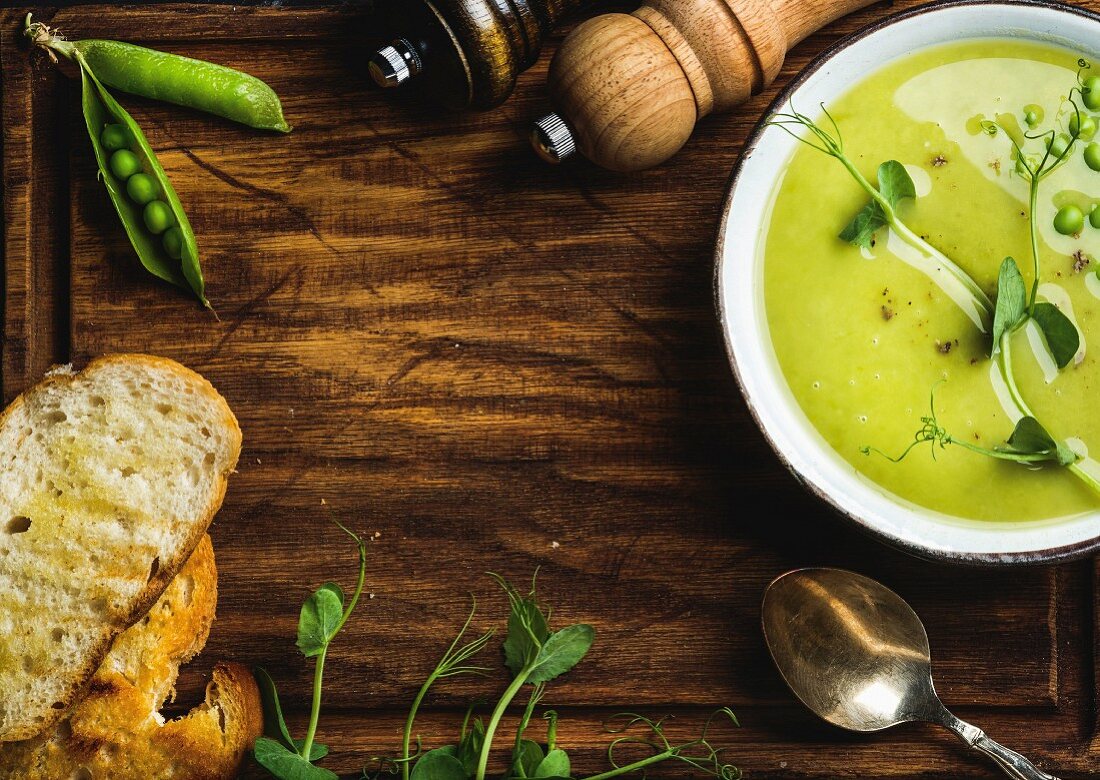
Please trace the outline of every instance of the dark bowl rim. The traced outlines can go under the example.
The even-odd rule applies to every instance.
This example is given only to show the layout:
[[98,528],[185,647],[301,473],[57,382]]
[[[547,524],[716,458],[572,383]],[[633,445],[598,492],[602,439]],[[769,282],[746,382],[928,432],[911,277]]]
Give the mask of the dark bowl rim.
[[837,55],[865,38],[882,30],[924,15],[962,7],[990,6],[1011,7],[1037,7],[1081,17],[1100,24],[1100,13],[1055,0],[937,0],[930,3],[884,17],[834,42],[819,54],[785,86],[769,105],[748,136],[727,183],[726,194],[721,210],[715,253],[713,292],[727,357],[742,396],[755,423],[780,461],[806,489],[831,508],[845,521],[859,530],[919,558],[940,562],[990,567],[1049,564],[1084,558],[1100,551],[1100,533],[1091,539],[1068,545],[1040,550],[999,553],[958,552],[924,545],[900,538],[871,525],[842,506],[829,494],[803,477],[785,455],[762,422],[755,403],[746,390],[729,335],[729,324],[722,298],[722,274],[728,217],[744,165],[758,145],[770,116],[790,100],[791,96],[813,75]]

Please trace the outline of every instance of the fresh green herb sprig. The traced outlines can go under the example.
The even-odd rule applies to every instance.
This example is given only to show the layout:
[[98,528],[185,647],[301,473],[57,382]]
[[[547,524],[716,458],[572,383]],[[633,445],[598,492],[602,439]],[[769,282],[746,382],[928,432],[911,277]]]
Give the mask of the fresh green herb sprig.
[[[546,724],[545,744],[526,736],[549,682],[568,672],[585,657],[595,640],[593,627],[579,623],[556,630],[550,629],[550,611],[539,603],[534,580],[528,593],[522,593],[499,575],[491,574],[509,599],[508,631],[503,644],[504,663],[512,679],[494,706],[487,722],[475,717],[472,704],[463,719],[457,743],[424,751],[420,735],[415,736],[416,751],[412,752],[416,716],[429,691],[441,680],[464,675],[486,675],[489,670],[472,662],[494,637],[493,630],[466,640],[476,613],[476,601],[459,631],[415,695],[404,726],[401,754],[396,758],[384,758],[363,769],[362,777],[372,780],[385,775],[400,775],[401,780],[485,780],[495,737],[509,706],[527,685],[531,689],[518,723],[505,780],[569,780],[573,777],[570,757],[557,741],[558,714],[550,709],[541,715]],[[312,763],[327,755],[328,749],[314,741],[320,709],[322,667],[329,644],[349,617],[362,590],[365,573],[365,548],[361,539],[353,535],[360,547],[360,576],[355,595],[343,612],[335,608],[344,601],[338,587],[328,582],[314,593],[303,607],[299,630],[299,648],[309,657],[317,657],[311,718],[306,740],[295,740],[287,729],[275,687],[266,671],[258,670],[265,711],[265,736],[256,741],[255,759],[278,780],[333,780],[337,775]],[[633,713],[616,716],[617,725],[608,732],[617,735],[606,751],[611,769],[583,780],[604,780],[644,770],[661,762],[676,761],[723,780],[738,780],[740,771],[721,760],[722,748],[714,747],[708,735],[714,721],[720,717],[738,725],[733,712],[723,707],[708,719],[699,738],[675,745],[666,738],[662,723]],[[622,765],[615,754],[627,743],[646,747],[652,754]]]
[[[903,200],[915,198],[916,188],[904,165],[894,159],[878,166],[878,188],[871,184],[845,152],[843,136],[837,123],[822,103],[822,109],[831,126],[831,131],[791,107],[790,112],[774,114],[768,124],[786,132],[798,141],[839,161],[860,187],[869,195],[871,200],[850,222],[838,236],[843,240],[865,249],[872,249],[877,231],[888,226],[906,243],[918,251],[927,262],[922,270],[954,300],[958,303],[978,328],[987,333],[992,319],[993,305],[983,289],[958,265],[908,227],[898,214],[898,207]],[[800,134],[798,130],[809,131],[810,138]]]
[[[416,694],[408,714],[403,734],[402,756],[394,761],[399,767],[403,780],[410,780],[410,766],[421,754],[421,740],[417,735],[417,754],[410,755],[411,741],[415,720],[422,702],[435,683],[443,679],[469,674],[482,675],[489,673],[487,668],[469,665],[468,661],[483,650],[494,635],[494,631],[490,630],[471,641],[461,644],[476,614],[476,599],[463,626]],[[468,767],[472,756],[476,755],[484,741],[484,727],[479,720],[475,721],[472,728],[467,729],[473,710],[472,705],[464,720],[458,750],[445,750],[428,761],[421,773],[428,771],[434,763],[449,764],[443,756],[451,757],[464,756],[463,766]],[[426,753],[420,760],[427,757]]]
[[[586,780],[604,780],[624,774],[645,770],[650,766],[669,760],[679,761],[720,780],[739,780],[741,773],[735,766],[723,762],[721,758],[722,748],[716,748],[709,739],[709,732],[716,720],[727,719],[734,725],[740,725],[736,716],[730,708],[721,708],[712,713],[704,724],[700,736],[694,740],[674,745],[667,739],[663,728],[664,720],[655,720],[633,713],[622,713],[614,719],[625,721],[621,727],[609,729],[613,733],[621,734],[608,747],[607,756],[613,770],[586,778]],[[615,756],[616,749],[625,744],[640,745],[653,751],[652,755],[621,766]],[[629,733],[631,729],[639,724],[649,731],[649,738]]]
[[[1040,260],[1038,216],[1038,198],[1041,184],[1063,165],[1072,155],[1083,132],[1086,116],[1074,97],[1074,93],[1082,94],[1082,86],[1071,89],[1068,101],[1074,111],[1068,123],[1068,135],[1060,136],[1057,128],[1032,133],[1016,131],[1005,124],[986,120],[981,123],[981,129],[994,138],[1001,132],[1011,141],[1016,159],[1016,171],[1029,183],[1029,233],[1031,241],[1032,271],[1032,286],[1026,305],[1028,316],[1034,316],[1040,281]],[[1029,154],[1025,149],[1029,141],[1042,143],[1042,152]],[[1089,67],[1089,62],[1080,59],[1079,67],[1083,70]]]
[[991,357],[996,358],[1005,354],[1010,349],[1009,340],[1014,332],[1026,325],[1029,320],[1034,321],[1043,334],[1050,353],[1059,369],[1064,369],[1074,359],[1080,348],[1080,334],[1070,319],[1054,304],[1047,302],[1033,302],[1028,306],[1024,280],[1014,259],[1008,256],[1003,262],[998,275],[998,288]]
[[263,703],[265,727],[264,734],[255,743],[254,754],[258,763],[280,780],[335,780],[339,777],[330,770],[317,766],[313,763],[328,755],[328,747],[315,741],[319,722],[325,662],[330,645],[356,608],[364,587],[366,567],[366,545],[363,539],[338,522],[338,526],[357,543],[359,558],[359,574],[354,592],[349,602],[339,584],[328,582],[321,586],[303,603],[299,618],[297,646],[305,658],[315,658],[311,713],[304,739],[293,738],[285,722],[276,687],[270,675],[263,669],[256,670]]
[[866,446],[860,450],[865,455],[876,453],[895,463],[900,463],[917,447],[927,443],[932,445],[932,457],[936,458],[937,444],[939,449],[945,449],[950,445],[958,446],[973,452],[997,459],[1024,464],[1056,463],[1063,466],[1073,464],[1078,456],[1064,443],[1056,441],[1034,417],[1026,416],[1021,418],[1003,446],[992,448],[981,447],[965,440],[956,438],[940,425],[936,415],[934,389],[931,394],[929,415],[921,418],[922,426],[915,435],[913,442],[897,456],[891,456],[874,447]]
[[[1073,94],[1090,95],[1094,85],[1081,81],[1081,73],[1090,66],[1082,59],[1076,87],[1067,98],[1073,109],[1068,138],[1060,138],[1056,129],[1025,134],[1018,140],[1010,127],[983,121],[982,130],[994,137],[1003,130],[1013,143],[1019,173],[1028,180],[1031,207],[1029,212],[1033,277],[1030,297],[1015,259],[1006,257],[1000,269],[995,307],[972,277],[909,229],[896,213],[901,201],[916,197],[915,187],[903,164],[891,159],[878,168],[878,189],[871,185],[845,154],[841,129],[822,103],[822,109],[831,126],[831,131],[793,109],[773,116],[769,124],[784,130],[798,141],[841,162],[852,177],[872,198],[840,234],[839,238],[861,248],[872,248],[876,232],[887,226],[911,246],[943,262],[922,268],[963,310],[983,333],[992,331],[991,356],[1014,404],[1019,422],[1003,447],[988,449],[952,437],[938,422],[933,408],[902,455],[892,457],[873,447],[863,447],[863,454],[878,453],[897,463],[920,444],[931,443],[934,449],[955,445],[989,457],[1023,463],[1055,463],[1068,469],[1100,494],[1100,481],[1081,467],[1078,456],[1064,443],[1055,439],[1037,420],[1019,390],[1012,370],[1011,336],[1030,322],[1038,327],[1059,370],[1067,367],[1080,350],[1080,334],[1070,319],[1053,303],[1037,301],[1040,277],[1037,208],[1039,185],[1069,159],[1086,123]],[[1027,141],[1044,141],[1044,152],[1032,157],[1024,152]],[[1039,124],[1038,112],[1032,110],[1027,116],[1029,127]],[[940,270],[945,270],[953,284],[945,284]],[[809,131],[809,138],[795,131],[800,128]],[[961,289],[968,297],[955,294]]]
[[[456,651],[472,620],[472,612],[432,674],[418,692],[406,724],[401,758],[382,762],[382,768],[401,773],[403,780],[485,780],[495,736],[509,707],[527,685],[531,689],[518,723],[509,763],[508,780],[531,778],[567,780],[573,776],[569,755],[557,741],[558,714],[551,710],[543,713],[547,731],[544,745],[526,736],[548,683],[571,670],[587,653],[594,640],[594,630],[586,624],[577,624],[556,630],[550,629],[550,611],[540,604],[534,581],[528,593],[522,593],[499,575],[491,574],[509,599],[508,631],[503,644],[504,663],[513,678],[491,711],[487,724],[479,718],[471,720],[473,708],[467,711],[457,743],[421,753],[419,736],[416,755],[409,755],[415,713],[434,682],[455,673],[485,673],[485,668],[466,665],[468,659],[483,648],[492,636],[490,631]],[[603,780],[643,770],[658,763],[674,760],[725,780],[734,780],[740,775],[736,768],[721,761],[721,751],[710,743],[707,733],[714,718],[709,719],[700,738],[674,746],[664,735],[661,722],[628,714],[625,725],[611,732],[621,734],[608,748],[608,758],[613,768],[585,780]],[[616,759],[615,749],[629,742],[650,747],[652,755],[621,766]],[[628,730],[641,724],[648,728],[651,736],[645,739]],[[718,711],[736,724],[736,718],[729,709]],[[373,774],[365,768],[364,778]]]

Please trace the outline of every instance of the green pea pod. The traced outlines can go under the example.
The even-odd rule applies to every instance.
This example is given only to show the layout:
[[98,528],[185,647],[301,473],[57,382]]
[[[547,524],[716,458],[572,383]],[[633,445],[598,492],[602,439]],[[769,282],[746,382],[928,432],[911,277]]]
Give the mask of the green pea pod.
[[255,77],[217,64],[115,41],[91,39],[73,42],[75,49],[80,52],[101,81],[111,87],[133,94],[200,110],[256,128],[284,132],[292,130],[284,118],[280,100],[270,86]]
[[287,132],[291,130],[284,117],[280,100],[275,92],[262,80],[234,69],[201,60],[154,50],[118,41],[91,39],[68,42],[44,25],[32,22],[28,13],[25,23],[25,34],[36,45],[72,60],[80,57],[101,82],[109,87],[140,96],[196,109],[259,129]]
[[[82,104],[88,130],[103,181],[130,240],[143,266],[151,273],[161,279],[194,292],[205,307],[211,308],[205,295],[196,239],[177,194],[138,124],[113,98],[98,80],[79,52],[75,58],[80,68],[82,83]],[[160,238],[146,230],[141,207],[129,200],[125,193],[125,185],[112,172],[109,165],[109,153],[103,148],[100,137],[104,126],[111,123],[123,124],[132,135],[136,147],[131,150],[141,159],[143,171],[156,179],[171,210],[183,237],[182,261],[174,261],[165,251]]]

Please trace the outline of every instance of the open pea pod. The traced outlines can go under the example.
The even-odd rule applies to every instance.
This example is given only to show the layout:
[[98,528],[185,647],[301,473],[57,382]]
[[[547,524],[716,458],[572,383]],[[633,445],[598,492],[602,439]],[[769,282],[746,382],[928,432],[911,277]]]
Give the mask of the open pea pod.
[[[82,104],[88,130],[102,178],[131,243],[146,270],[161,279],[194,292],[205,307],[211,308],[205,294],[205,286],[200,264],[196,239],[177,194],[140,127],[99,82],[82,57],[77,55],[82,81]],[[160,237],[152,234],[145,227],[142,209],[127,198],[124,184],[112,172],[109,165],[109,153],[102,147],[101,134],[105,126],[112,123],[124,125],[133,137],[135,145],[132,150],[141,161],[144,172],[156,180],[182,234],[182,259],[178,261],[170,257],[164,249]]]

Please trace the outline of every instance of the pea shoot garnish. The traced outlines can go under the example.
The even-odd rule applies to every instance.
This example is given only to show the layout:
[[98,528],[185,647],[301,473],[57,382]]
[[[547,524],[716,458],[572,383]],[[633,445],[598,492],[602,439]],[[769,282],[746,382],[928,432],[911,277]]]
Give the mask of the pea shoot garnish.
[[[467,675],[487,676],[491,670],[473,662],[495,636],[492,630],[467,639],[476,611],[475,601],[460,629],[414,697],[403,730],[401,753],[396,757],[377,758],[362,770],[362,778],[373,780],[399,775],[402,780],[486,780],[496,735],[511,703],[526,689],[527,697],[512,744],[504,779],[568,780],[574,776],[568,753],[558,740],[558,714],[552,710],[542,712],[546,738],[541,742],[529,737],[529,731],[550,682],[569,672],[587,655],[596,635],[591,626],[579,623],[552,630],[549,610],[539,602],[534,580],[525,594],[498,575],[490,574],[506,595],[510,607],[502,659],[511,679],[485,721],[473,715],[477,705],[471,705],[463,718],[456,743],[425,750],[421,738],[413,732],[420,707],[434,685],[449,678]],[[360,575],[354,597],[346,608],[340,587],[328,582],[315,592],[302,607],[298,646],[307,657],[316,657],[313,701],[306,739],[293,739],[286,725],[273,681],[264,670],[257,670],[265,711],[265,736],[257,740],[254,752],[257,761],[278,780],[333,780],[338,775],[314,763],[328,756],[328,748],[315,742],[320,708],[322,671],[328,647],[349,617],[363,588],[366,549],[361,539],[345,529],[359,544]],[[714,746],[709,735],[717,719],[738,725],[733,711],[723,707],[707,718],[697,739],[675,744],[666,737],[663,721],[627,712],[614,716],[606,728],[613,738],[606,751],[611,768],[582,780],[610,780],[621,775],[644,773],[650,766],[673,761],[722,780],[739,780],[740,771],[720,759],[723,749]],[[643,753],[624,762],[621,755],[630,746]]]
[[351,599],[347,600],[341,587],[337,583],[326,582],[304,602],[300,614],[296,646],[305,657],[314,659],[314,679],[310,717],[305,737],[300,739],[293,738],[284,719],[281,703],[273,680],[263,668],[256,670],[264,711],[264,735],[257,739],[253,750],[256,760],[274,776],[286,780],[336,780],[337,774],[312,764],[328,754],[328,747],[316,742],[320,713],[324,669],[329,647],[357,606],[365,584],[366,560],[366,544],[362,538],[339,523],[335,523],[357,544],[359,569],[356,586]]
[[[845,151],[843,137],[838,125],[823,104],[822,109],[830,124],[828,130],[792,107],[790,113],[776,113],[768,123],[783,130],[800,142],[837,160],[868,195],[871,200],[850,222],[838,236],[843,240],[864,249],[872,249],[876,233],[887,226],[902,240],[917,250],[918,268],[932,279],[943,291],[963,309],[977,327],[986,332],[992,318],[992,303],[978,284],[956,264],[906,225],[897,212],[902,201],[916,197],[916,187],[902,163],[893,160],[883,163],[878,170],[878,188],[865,178]],[[811,138],[798,134],[797,129],[809,130]]]
[[1077,455],[1064,443],[1056,441],[1034,417],[1026,416],[1021,418],[1003,446],[992,448],[982,447],[960,438],[953,437],[939,422],[936,415],[934,389],[930,401],[930,414],[921,418],[922,426],[916,433],[912,442],[898,456],[891,456],[874,447],[866,446],[860,450],[865,455],[876,453],[895,463],[901,462],[916,448],[924,444],[932,445],[932,457],[936,458],[936,451],[954,445],[988,457],[1025,464],[1055,463],[1068,467],[1077,461]]
[[[991,335],[990,355],[1017,424],[1003,445],[989,449],[951,435],[937,420],[933,398],[929,415],[921,418],[921,426],[910,445],[895,458],[873,447],[862,447],[863,454],[877,453],[897,463],[920,445],[931,444],[933,453],[953,445],[995,459],[1031,465],[1046,464],[1064,467],[1100,494],[1100,482],[1083,467],[1078,454],[1041,424],[1018,387],[1012,365],[1012,336],[1026,327],[1035,327],[1059,371],[1080,359],[1082,344],[1078,328],[1055,303],[1039,300],[1040,268],[1038,204],[1041,185],[1097,133],[1097,120],[1081,108],[1100,109],[1100,77],[1084,75],[1091,65],[1080,60],[1077,81],[1058,116],[1068,116],[1063,127],[1042,128],[1044,113],[1039,105],[1028,105],[1021,114],[1027,131],[1013,121],[981,121],[980,128],[991,138],[1007,137],[1011,141],[1016,173],[1028,184],[1031,273],[1030,291],[1015,260],[1008,256],[1000,266],[995,306],[969,274],[908,228],[898,213],[901,202],[916,198],[916,190],[906,168],[895,159],[878,166],[878,187],[871,185],[846,154],[839,126],[822,104],[829,128],[794,110],[774,115],[769,123],[784,130],[800,142],[839,161],[871,199],[840,234],[839,238],[865,250],[873,248],[876,236],[883,228],[933,261],[919,266],[968,316],[981,333]],[[1054,217],[1054,230],[1064,235],[1079,235],[1087,223],[1100,226],[1100,208],[1089,212],[1074,204],[1065,204]],[[1095,171],[1100,167],[1100,147],[1094,142],[1084,148],[1085,163]]]

